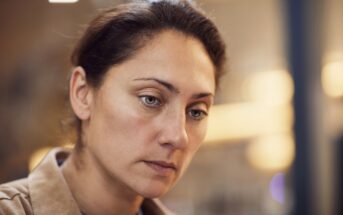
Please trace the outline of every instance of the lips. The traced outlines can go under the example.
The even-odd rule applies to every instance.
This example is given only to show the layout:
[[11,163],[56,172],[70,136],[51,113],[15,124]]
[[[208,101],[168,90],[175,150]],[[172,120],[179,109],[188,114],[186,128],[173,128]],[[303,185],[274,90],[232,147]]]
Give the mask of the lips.
[[163,176],[167,176],[176,172],[177,168],[175,164],[173,163],[162,161],[144,161],[144,162],[147,166],[153,170],[159,175]]

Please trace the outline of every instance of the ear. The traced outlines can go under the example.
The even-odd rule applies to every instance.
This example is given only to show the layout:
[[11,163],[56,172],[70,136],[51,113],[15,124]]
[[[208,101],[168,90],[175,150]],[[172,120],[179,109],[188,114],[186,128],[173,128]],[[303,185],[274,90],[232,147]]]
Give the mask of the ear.
[[93,88],[87,83],[86,74],[83,68],[81,67],[76,67],[72,72],[69,85],[69,97],[72,108],[74,112],[79,119],[83,121],[89,119],[91,115],[91,106],[93,99]]

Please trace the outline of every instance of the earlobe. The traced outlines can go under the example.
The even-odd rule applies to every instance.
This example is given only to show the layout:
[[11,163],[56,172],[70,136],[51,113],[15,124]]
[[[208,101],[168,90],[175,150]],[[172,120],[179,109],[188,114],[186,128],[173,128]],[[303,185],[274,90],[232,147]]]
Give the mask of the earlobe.
[[81,67],[76,67],[72,72],[69,85],[69,97],[72,108],[75,114],[80,120],[84,121],[89,119],[91,114],[91,105],[93,98],[92,90],[91,86],[87,83],[86,74],[83,68]]

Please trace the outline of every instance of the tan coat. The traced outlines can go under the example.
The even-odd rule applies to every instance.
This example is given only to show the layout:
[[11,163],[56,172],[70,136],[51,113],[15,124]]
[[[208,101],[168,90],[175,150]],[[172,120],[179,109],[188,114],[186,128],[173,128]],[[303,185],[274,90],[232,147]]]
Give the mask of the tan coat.
[[[69,153],[66,149],[56,148],[52,150],[27,178],[0,185],[0,215],[78,215],[82,215],[69,189],[59,168],[58,161],[62,161],[68,157]],[[172,215],[158,200],[145,199],[142,206],[143,215]]]

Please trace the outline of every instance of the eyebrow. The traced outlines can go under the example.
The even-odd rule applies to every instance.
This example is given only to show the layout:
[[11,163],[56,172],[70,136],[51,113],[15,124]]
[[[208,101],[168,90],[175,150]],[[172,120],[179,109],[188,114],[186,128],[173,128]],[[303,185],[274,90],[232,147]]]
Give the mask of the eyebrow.
[[192,99],[198,99],[206,97],[213,97],[215,96],[211,93],[200,93],[198,94],[194,94],[192,97]]
[[179,89],[178,89],[170,83],[167,82],[156,78],[138,78],[133,80],[138,81],[154,81],[158,83],[163,86],[168,90],[175,93],[180,93]]
[[[176,93],[176,94],[180,93],[180,90],[172,84],[160,79],[154,78],[137,78],[133,80],[136,81],[152,81],[156,82],[164,87],[171,92]],[[215,96],[211,93],[203,92],[205,93],[200,93],[192,95],[192,99],[198,99],[206,97],[213,97]]]

